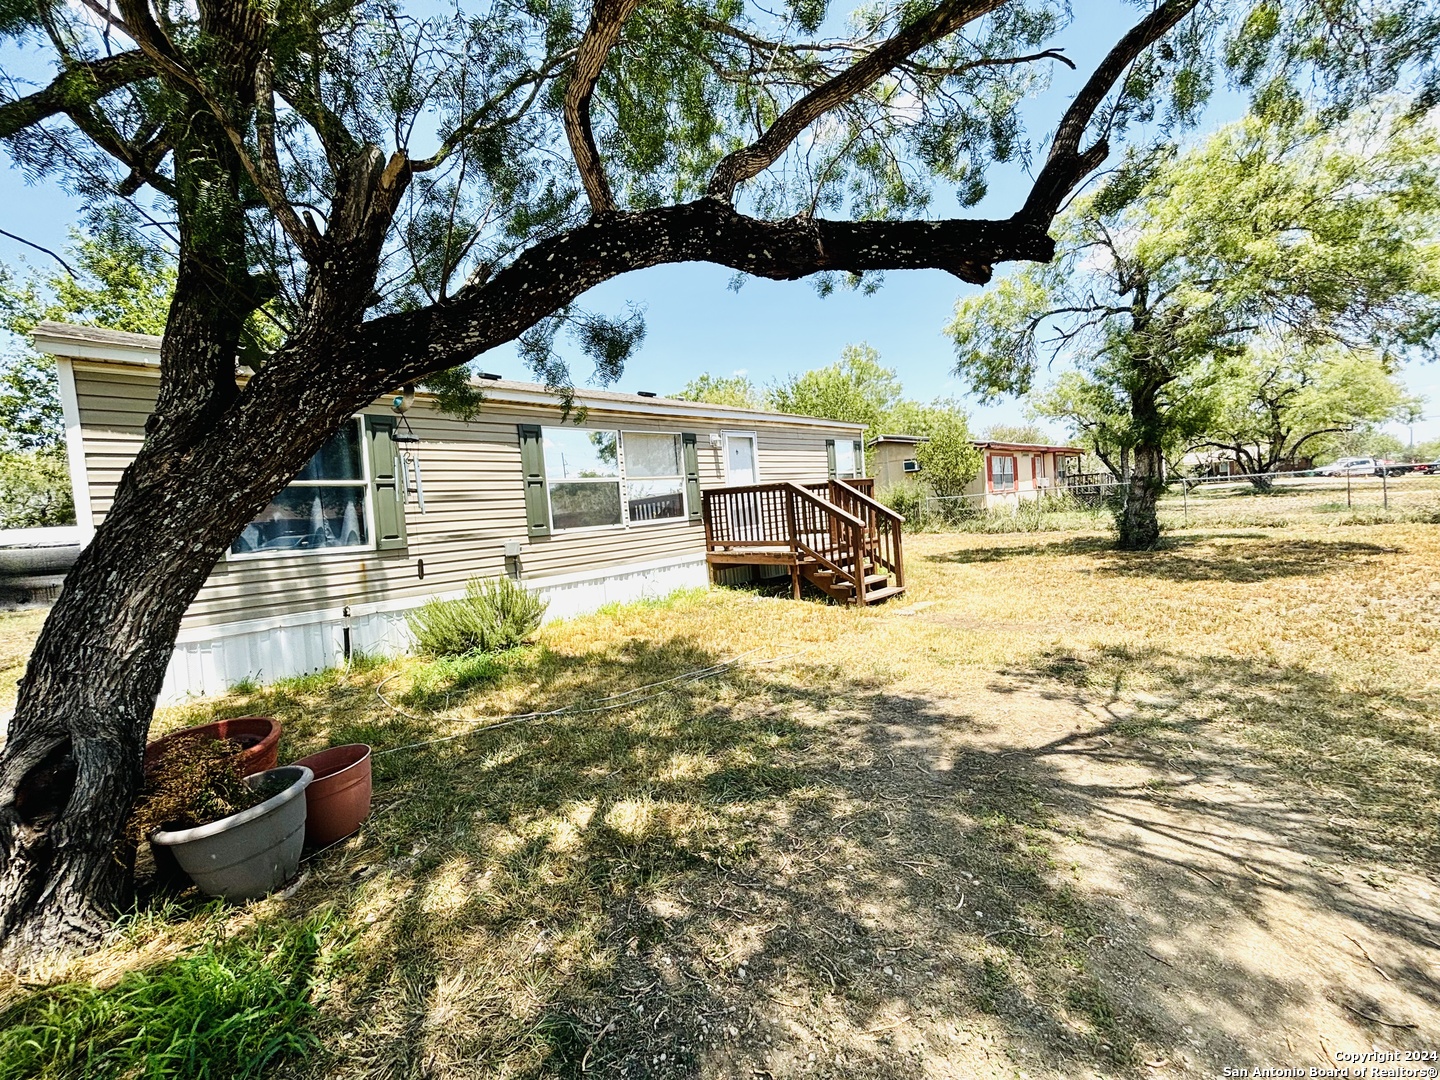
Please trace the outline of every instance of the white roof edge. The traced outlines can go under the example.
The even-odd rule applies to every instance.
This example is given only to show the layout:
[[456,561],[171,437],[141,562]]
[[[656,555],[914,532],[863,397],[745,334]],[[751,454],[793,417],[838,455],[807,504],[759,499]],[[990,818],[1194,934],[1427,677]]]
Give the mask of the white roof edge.
[[[68,358],[158,369],[161,337],[47,321],[36,324],[31,334],[36,348],[44,352]],[[839,430],[863,430],[863,424],[785,413],[708,404],[663,397],[653,397],[576,387],[575,404],[595,410],[656,415],[677,415],[739,423],[780,421]],[[477,379],[472,381],[489,400],[515,404],[558,405],[557,395],[539,384]]]

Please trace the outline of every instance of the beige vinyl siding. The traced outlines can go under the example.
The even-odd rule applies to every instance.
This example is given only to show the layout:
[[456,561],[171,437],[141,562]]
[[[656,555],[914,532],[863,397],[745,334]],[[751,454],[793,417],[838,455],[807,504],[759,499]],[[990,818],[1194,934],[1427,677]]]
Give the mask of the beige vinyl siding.
[[144,437],[144,425],[154,406],[158,381],[154,373],[116,368],[96,369],[75,363],[76,394],[81,417],[86,475],[96,525],[110,509],[123,470],[138,453]]
[[829,477],[829,459],[826,441],[833,438],[858,438],[858,428],[854,436],[832,430],[821,432],[809,429],[773,425],[757,426],[758,438],[759,479],[762,483],[786,480],[805,482],[825,482]]
[[[396,551],[356,551],[223,559],[191,606],[182,625],[189,628],[365,605],[397,603],[462,588],[468,577],[504,574],[503,542],[522,541],[521,570],[526,580],[704,554],[703,524],[682,520],[527,537],[518,423],[559,424],[558,409],[496,402],[485,406],[477,420],[468,423],[437,412],[422,396],[407,416],[419,443],[427,512],[421,514],[413,498],[406,505],[407,547]],[[78,360],[73,364],[88,483],[97,523],[110,506],[121,472],[137,452],[158,385],[158,372]],[[823,481],[828,475],[826,439],[851,435],[789,419],[738,424],[691,417],[645,417],[590,408],[584,427],[697,434],[697,463],[702,489],[723,484],[723,452],[710,448],[709,435],[726,429],[755,431],[761,480]],[[377,415],[394,416],[386,403],[366,411]]]

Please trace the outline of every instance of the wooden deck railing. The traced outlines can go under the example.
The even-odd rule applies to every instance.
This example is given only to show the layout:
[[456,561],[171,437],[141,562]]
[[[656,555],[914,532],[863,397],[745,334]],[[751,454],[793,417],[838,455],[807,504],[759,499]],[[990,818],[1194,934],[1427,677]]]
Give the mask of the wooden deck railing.
[[859,604],[865,603],[865,571],[869,550],[867,522],[803,486],[789,482],[711,489],[702,493],[702,505],[708,553],[760,554],[785,552],[794,563],[804,556],[831,573],[836,582],[850,585]]
[[873,498],[873,480],[867,480],[870,491],[859,489],[857,480],[836,480],[829,481],[829,501],[841,509],[865,522],[867,551],[875,565],[884,569],[894,576],[896,585],[904,586],[902,538],[903,517]]

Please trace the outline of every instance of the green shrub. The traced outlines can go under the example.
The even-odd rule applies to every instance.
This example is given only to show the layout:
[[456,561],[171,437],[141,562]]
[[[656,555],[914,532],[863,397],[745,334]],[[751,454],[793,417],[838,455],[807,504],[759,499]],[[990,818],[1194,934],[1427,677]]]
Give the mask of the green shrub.
[[315,1010],[310,997],[333,917],[320,916],[298,923],[282,921],[261,925],[249,935],[210,942],[173,960],[124,975],[115,985],[103,989],[81,982],[56,985],[31,992],[0,1011],[0,1080],[153,1080],[247,1078],[264,1076],[285,1061],[303,1057],[318,1047],[319,1039],[305,1026]]
[[0,528],[16,528],[73,525],[76,521],[67,462],[63,449],[0,453]]
[[956,527],[974,516],[976,509],[973,500],[954,498],[937,498],[926,483],[913,479],[907,479],[886,491],[880,500],[905,518],[904,529],[909,532],[935,531]]
[[476,652],[491,652],[518,646],[539,627],[546,606],[545,602],[508,577],[489,579],[471,578],[467,584],[465,597],[453,600],[432,600],[410,613],[406,621],[421,651],[434,656],[459,656]]

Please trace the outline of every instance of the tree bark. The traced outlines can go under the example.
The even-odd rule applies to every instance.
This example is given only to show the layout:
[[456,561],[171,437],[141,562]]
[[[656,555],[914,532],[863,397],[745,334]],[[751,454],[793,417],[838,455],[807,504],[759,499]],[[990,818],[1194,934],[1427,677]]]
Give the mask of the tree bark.
[[[93,943],[126,901],[131,880],[124,827],[141,779],[143,747],[182,616],[226,547],[344,421],[381,393],[379,377],[362,386],[302,379],[288,363],[286,375],[257,375],[241,409],[230,410],[212,429],[190,440],[150,438],[123,477],[115,502],[71,572],[42,630],[23,680],[12,733],[0,759],[0,958],[13,965]],[[180,319],[172,318],[164,349],[199,348]],[[295,348],[319,356],[341,343],[312,334]],[[235,462],[263,463],[240,471]]]
[[1126,489],[1126,501],[1118,516],[1117,524],[1119,535],[1118,546],[1121,550],[1140,551],[1153,549],[1159,544],[1160,532],[1157,513],[1158,497],[1164,486],[1163,473],[1163,453],[1158,445],[1142,444],[1135,447],[1134,462]]

